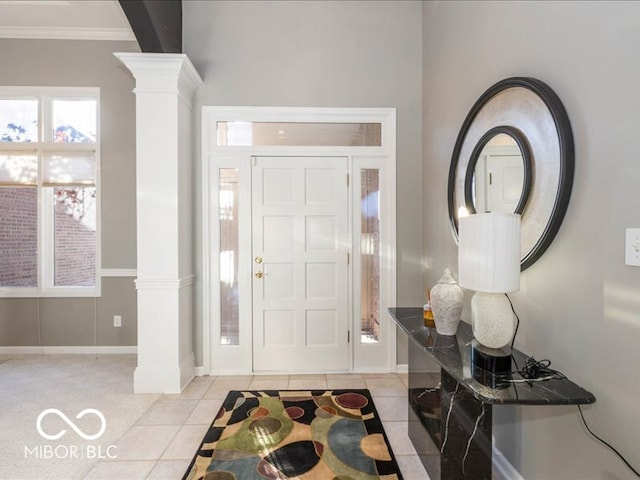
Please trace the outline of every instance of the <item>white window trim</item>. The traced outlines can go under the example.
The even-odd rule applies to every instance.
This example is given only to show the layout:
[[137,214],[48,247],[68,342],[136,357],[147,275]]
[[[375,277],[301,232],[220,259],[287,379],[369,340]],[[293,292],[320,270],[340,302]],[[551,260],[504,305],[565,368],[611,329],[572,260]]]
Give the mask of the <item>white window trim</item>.
[[[7,151],[15,152],[21,150],[36,151],[40,154],[46,151],[95,151],[96,158],[95,175],[96,201],[96,262],[95,285],[90,287],[76,286],[54,286],[52,277],[53,243],[50,237],[53,233],[52,217],[48,212],[52,211],[51,201],[46,201],[42,193],[44,187],[42,183],[42,162],[40,158],[38,164],[39,171],[37,183],[38,195],[37,205],[38,219],[37,225],[38,231],[38,287],[0,287],[0,298],[92,297],[101,297],[101,216],[100,157],[100,89],[96,87],[36,87],[0,86],[0,98],[18,98],[37,97],[39,101],[39,142],[0,142],[0,152]],[[92,98],[96,99],[96,142],[92,144],[58,144],[46,139],[45,132],[52,132],[51,119],[44,112],[44,104],[47,103],[47,111],[51,113],[51,99],[62,99],[71,99]]]

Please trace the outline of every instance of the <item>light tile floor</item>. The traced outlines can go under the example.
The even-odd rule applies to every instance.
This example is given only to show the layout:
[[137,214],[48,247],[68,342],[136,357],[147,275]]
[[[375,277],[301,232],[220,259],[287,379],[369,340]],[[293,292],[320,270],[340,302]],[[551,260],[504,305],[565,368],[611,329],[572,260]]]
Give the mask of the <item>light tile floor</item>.
[[212,420],[229,390],[369,388],[404,478],[408,480],[429,479],[407,435],[407,376],[394,374],[337,374],[333,375],[288,375],[196,377],[181,395],[162,395],[156,402],[117,443],[118,459],[102,460],[83,478],[89,480],[180,479],[186,470]]
[[[133,394],[133,374],[136,364],[135,355],[0,355],[0,480],[25,480],[45,478],[51,480],[105,480],[181,479],[228,391],[244,389],[312,389],[369,388],[405,480],[429,479],[407,436],[407,375],[389,374],[283,375],[212,377],[196,377],[180,395]],[[72,419],[82,410],[89,407],[97,409],[106,417],[107,429],[97,442],[104,446],[115,445],[116,458],[99,460],[96,456],[69,458],[39,458],[33,453],[27,454],[25,448],[33,449],[39,445],[76,445],[80,447],[93,442],[85,442],[55,415],[49,415],[43,422],[43,430],[52,434],[65,429],[69,432],[57,441],[44,441],[36,427],[38,415],[46,409],[57,408]],[[88,416],[76,421],[87,433],[99,429],[97,418]]]

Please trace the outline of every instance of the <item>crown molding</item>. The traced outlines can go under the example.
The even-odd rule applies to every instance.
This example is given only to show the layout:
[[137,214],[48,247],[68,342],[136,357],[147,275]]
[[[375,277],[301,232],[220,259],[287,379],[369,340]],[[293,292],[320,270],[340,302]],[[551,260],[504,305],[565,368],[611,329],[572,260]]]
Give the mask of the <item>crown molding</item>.
[[78,27],[64,27],[0,26],[0,38],[35,39],[76,40],[124,41],[136,41],[135,36],[131,30],[126,28],[100,28]]

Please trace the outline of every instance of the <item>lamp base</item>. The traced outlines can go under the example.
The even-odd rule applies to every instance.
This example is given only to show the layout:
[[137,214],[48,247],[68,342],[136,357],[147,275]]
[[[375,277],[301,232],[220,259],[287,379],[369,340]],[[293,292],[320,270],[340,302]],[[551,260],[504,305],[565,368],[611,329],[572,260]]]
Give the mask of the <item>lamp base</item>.
[[497,349],[489,348],[483,345],[474,339],[471,344],[471,370],[473,378],[484,385],[494,388],[501,388],[505,384],[504,380],[510,377],[511,369],[511,348],[507,346]]
[[474,337],[483,345],[493,349],[499,349],[511,343],[514,334],[516,321],[508,299],[504,293],[494,293],[478,291],[473,296],[471,302],[472,326]]

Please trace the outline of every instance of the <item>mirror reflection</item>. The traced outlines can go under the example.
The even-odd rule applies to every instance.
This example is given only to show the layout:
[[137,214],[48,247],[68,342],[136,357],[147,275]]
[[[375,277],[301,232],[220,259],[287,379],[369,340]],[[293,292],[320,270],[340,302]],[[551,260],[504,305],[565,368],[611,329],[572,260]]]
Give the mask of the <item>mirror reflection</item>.
[[[530,267],[548,248],[558,231],[567,209],[571,191],[574,172],[574,146],[570,122],[561,101],[549,86],[537,79],[528,77],[512,77],[497,82],[484,92],[469,111],[461,127],[453,150],[448,180],[448,211],[454,241],[458,242],[458,219],[461,214],[487,211],[507,211],[521,214],[522,247],[521,270]],[[494,155],[493,150],[501,145],[512,152]]]
[[522,152],[513,137],[504,133],[499,133],[491,138],[486,144],[476,159],[471,188],[471,200],[473,208],[476,212],[494,212],[511,213],[516,212],[523,193],[525,169]]

